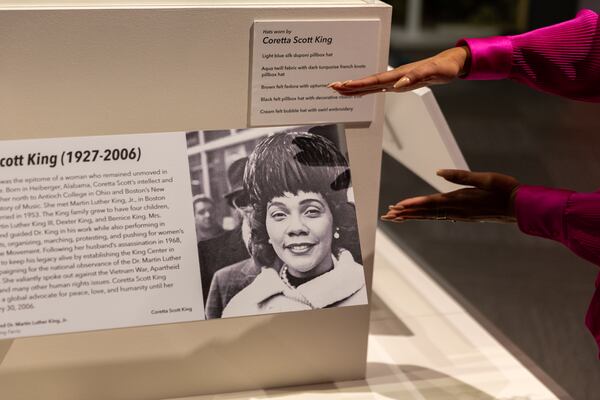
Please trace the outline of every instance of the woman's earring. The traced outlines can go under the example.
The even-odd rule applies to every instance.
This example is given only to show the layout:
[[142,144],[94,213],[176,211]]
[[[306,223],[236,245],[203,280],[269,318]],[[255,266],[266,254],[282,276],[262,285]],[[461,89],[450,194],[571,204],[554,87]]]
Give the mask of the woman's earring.
[[268,243],[272,245],[272,242],[270,238],[268,239]]
[[336,227],[336,230],[333,235],[334,239],[338,239],[340,238],[339,227]]

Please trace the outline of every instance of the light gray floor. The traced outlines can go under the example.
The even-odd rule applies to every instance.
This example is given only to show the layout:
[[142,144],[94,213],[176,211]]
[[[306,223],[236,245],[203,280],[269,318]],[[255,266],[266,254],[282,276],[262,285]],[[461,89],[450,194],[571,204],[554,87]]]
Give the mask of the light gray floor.
[[[426,264],[493,323],[575,399],[599,399],[600,362],[597,357],[598,351],[584,324],[584,316],[593,291],[597,267],[582,260],[557,243],[521,234],[516,226],[495,224],[478,224],[427,222],[410,222],[401,224],[380,223],[381,227],[401,245],[416,253]],[[576,102],[536,92],[516,83],[505,81],[491,82],[461,82],[432,89],[472,170],[501,172],[513,175],[524,183],[568,188],[581,191],[593,191],[600,187],[600,105]],[[428,185],[390,157],[384,155],[380,207],[382,213],[392,204],[405,197],[432,192]]]

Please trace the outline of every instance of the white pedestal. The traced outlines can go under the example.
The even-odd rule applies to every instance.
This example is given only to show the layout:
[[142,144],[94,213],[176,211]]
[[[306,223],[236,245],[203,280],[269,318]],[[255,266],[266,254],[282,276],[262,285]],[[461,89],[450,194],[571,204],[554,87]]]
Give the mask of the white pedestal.
[[[205,129],[242,128],[248,125],[250,31],[255,19],[336,19],[368,18],[381,20],[377,68],[384,70],[387,64],[391,8],[379,2],[327,1],[249,2],[234,1],[62,2],[0,2],[0,139],[82,136],[143,132],[166,132]],[[28,399],[159,399],[228,391],[363,378],[365,371],[369,314],[368,305],[315,311],[29,338],[0,342],[0,398],[13,400]],[[371,123],[348,125],[347,132],[367,286],[371,286],[379,185],[383,115],[383,96],[376,100],[375,119]]]

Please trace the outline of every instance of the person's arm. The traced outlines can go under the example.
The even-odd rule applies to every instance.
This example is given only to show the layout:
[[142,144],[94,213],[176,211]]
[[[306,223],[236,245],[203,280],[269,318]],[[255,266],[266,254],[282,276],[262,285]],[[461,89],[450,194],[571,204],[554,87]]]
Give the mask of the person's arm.
[[467,79],[484,80],[509,78],[524,83],[538,90],[584,101],[600,102],[600,29],[598,15],[591,10],[581,10],[574,19],[562,23],[514,36],[501,36],[478,39],[461,39],[455,48],[449,49],[429,58],[401,66],[393,70],[379,73],[359,79],[342,82],[333,82],[328,86],[343,95],[352,96],[388,91],[403,92],[429,85],[447,83],[459,77]]
[[582,193],[559,189],[555,189],[536,186],[521,185],[516,192],[514,203],[514,208],[519,228],[525,233],[555,240],[561,242],[577,255],[595,264],[600,266],[600,192],[588,193]]
[[451,182],[468,187],[445,193],[439,193],[405,199],[392,206],[381,219],[397,222],[403,222],[409,220],[443,220],[473,222],[517,222],[521,231],[527,234],[555,240],[563,244],[579,256],[595,264],[600,266],[600,191],[592,193],[581,193],[560,189],[554,189],[538,186],[522,185],[513,177],[496,173],[453,170],[439,170],[438,175]]
[[445,84],[464,74],[469,60],[469,47],[465,45],[446,50],[432,57],[401,66],[392,70],[375,74],[354,80],[349,80],[342,82],[332,82],[327,86],[346,96],[360,96],[372,93],[391,91],[396,92],[403,92],[435,84]]
[[497,222],[512,223],[516,222],[513,204],[515,194],[520,184],[514,177],[502,174],[490,172],[475,172],[460,170],[443,169],[438,171],[437,175],[453,183],[467,187],[446,193],[438,193],[405,199],[390,207],[387,213],[381,217],[384,221],[403,222],[407,220],[442,220],[472,222]]
[[473,80],[512,79],[544,92],[551,93],[578,100],[600,102],[600,22],[597,14],[589,10],[582,10],[571,20],[518,35],[512,36],[504,36],[476,39],[463,39],[458,42],[458,46],[468,46],[470,53],[469,69],[463,78]]

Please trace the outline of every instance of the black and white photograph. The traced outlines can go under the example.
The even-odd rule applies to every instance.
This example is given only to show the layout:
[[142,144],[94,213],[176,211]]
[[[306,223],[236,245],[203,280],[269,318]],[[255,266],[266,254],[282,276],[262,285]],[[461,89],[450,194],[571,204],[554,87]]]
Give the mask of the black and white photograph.
[[202,289],[207,319],[244,316],[368,304],[345,136],[342,125],[311,126],[257,128],[190,132],[186,134]]

